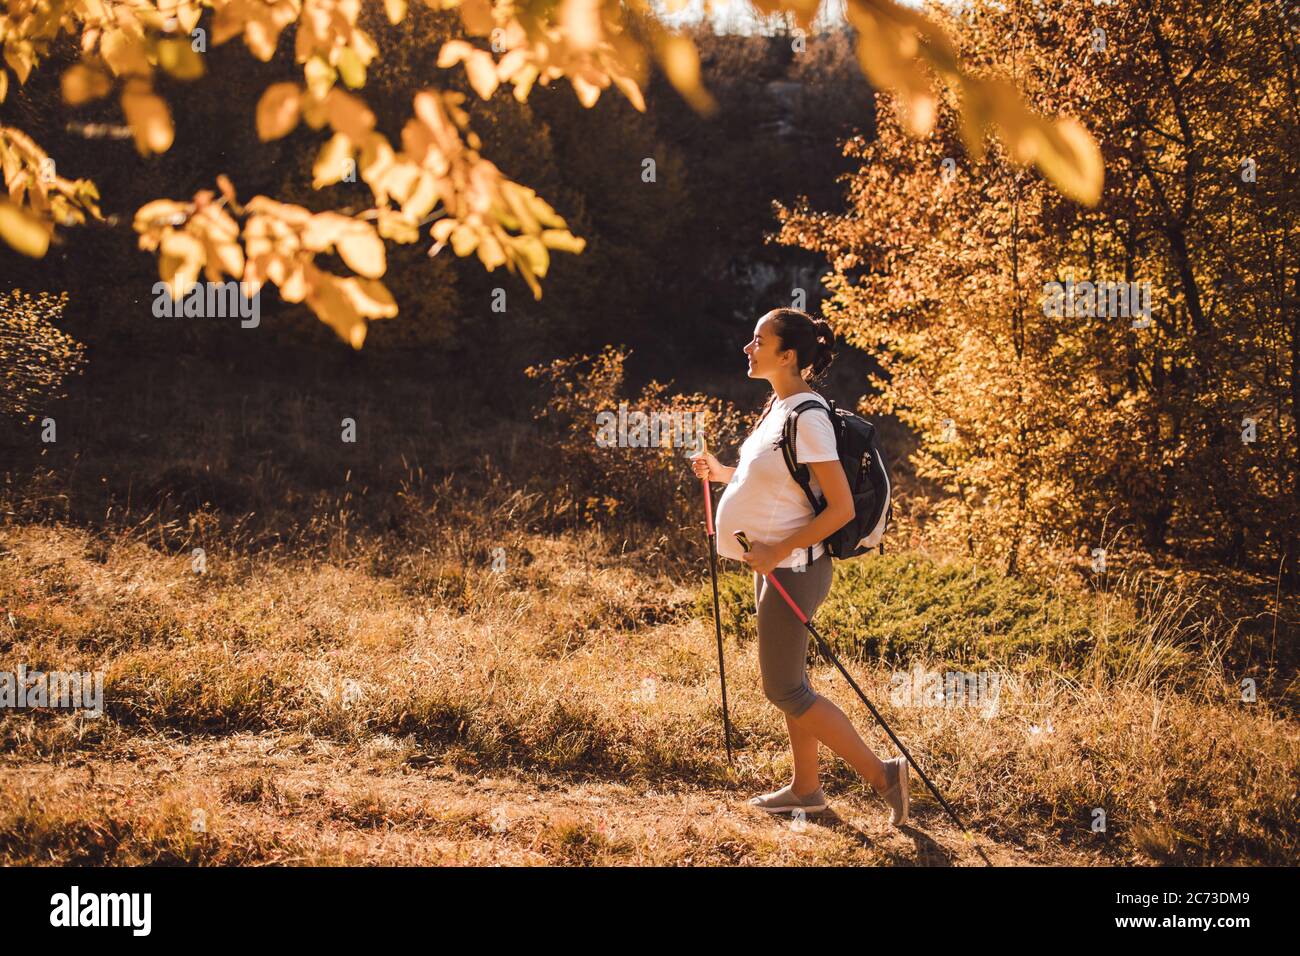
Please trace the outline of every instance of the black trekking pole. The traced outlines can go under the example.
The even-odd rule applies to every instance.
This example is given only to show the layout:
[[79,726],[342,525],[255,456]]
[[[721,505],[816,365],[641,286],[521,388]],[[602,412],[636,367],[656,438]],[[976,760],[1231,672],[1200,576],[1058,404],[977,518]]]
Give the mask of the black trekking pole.
[[[773,574],[766,574],[765,578],[778,592],[815,639],[819,648],[833,663],[862,700],[908,761],[917,771],[923,781],[935,795],[943,807],[962,831],[969,836],[969,830],[904,747],[901,742],[831,650],[808,618],[788,594]],[[735,532],[734,536],[746,552],[750,552],[751,546],[744,532]]]
[[[720,622],[717,565],[716,532],[713,521],[713,512],[709,479],[706,474],[702,480],[706,515],[706,535],[709,541],[710,555],[710,568],[712,587],[715,628],[718,655],[725,742],[728,764],[733,767],[732,751],[726,689],[723,644]],[[707,445],[703,453],[707,457]]]

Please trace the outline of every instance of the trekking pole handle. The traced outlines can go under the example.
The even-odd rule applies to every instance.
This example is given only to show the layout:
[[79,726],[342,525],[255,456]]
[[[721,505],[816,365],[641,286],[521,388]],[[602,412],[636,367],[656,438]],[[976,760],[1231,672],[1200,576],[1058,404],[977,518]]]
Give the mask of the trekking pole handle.
[[[715,533],[713,517],[713,508],[710,481],[707,473],[702,479],[706,518],[706,532],[709,537],[713,537]],[[707,442],[701,434],[702,453],[707,463],[708,451]]]
[[[766,574],[765,579],[773,585],[800,621],[806,625],[809,623],[809,619],[793,600],[773,574]],[[747,554],[751,549],[751,544],[743,531],[736,531],[733,535]]]

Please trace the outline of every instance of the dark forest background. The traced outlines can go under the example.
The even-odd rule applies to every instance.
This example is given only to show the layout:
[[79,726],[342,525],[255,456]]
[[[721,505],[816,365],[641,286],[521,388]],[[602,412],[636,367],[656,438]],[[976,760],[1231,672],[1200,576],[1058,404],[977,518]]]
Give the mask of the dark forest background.
[[[584,109],[567,81],[536,87],[524,105],[502,92],[486,103],[469,89],[462,70],[437,70],[434,36],[452,36],[453,18],[419,6],[396,28],[379,15],[366,24],[384,52],[370,71],[365,92],[383,131],[396,141],[415,90],[432,82],[464,91],[483,155],[552,204],[588,246],[581,255],[556,253],[537,302],[523,281],[502,268],[488,274],[474,256],[460,261],[448,248],[430,260],[427,242],[391,247],[387,281],[401,309],[398,319],[373,323],[364,351],[354,356],[304,306],[282,308],[271,287],[263,292],[263,325],[255,331],[185,319],[155,319],[150,312],[157,262],[137,249],[130,225],[133,211],[152,198],[187,198],[227,173],[243,198],[260,193],[317,210],[346,205],[349,189],[362,209],[369,194],[363,182],[312,191],[311,168],[317,134],[305,126],[283,140],[259,143],[252,120],[257,99],[268,84],[298,75],[288,42],[264,65],[235,43],[212,48],[209,80],[190,85],[173,81],[163,90],[175,112],[176,145],[160,158],[141,159],[130,139],[84,138],[68,123],[116,123],[112,101],[72,112],[58,101],[58,61],[39,71],[12,99],[14,118],[60,159],[60,175],[94,177],[115,227],[95,226],[68,233],[43,261],[0,250],[0,272],[9,286],[71,292],[64,328],[93,349],[92,375],[109,375],[116,356],[199,354],[255,363],[272,343],[302,357],[350,363],[353,377],[388,367],[396,351],[418,356],[434,375],[467,369],[494,384],[482,398],[511,405],[519,394],[499,376],[523,388],[525,365],[618,342],[633,350],[628,372],[635,378],[707,379],[736,356],[756,318],[803,288],[814,311],[823,293],[816,279],[826,265],[811,253],[766,242],[776,225],[770,203],[805,195],[817,206],[834,209],[842,190],[835,178],[852,167],[837,145],[846,136],[872,133],[874,100],[843,33],[815,37],[806,54],[794,55],[790,36],[719,36],[697,29],[706,79],[722,107],[712,119],[698,116],[657,73],[645,90],[647,109],[643,115],[614,90]],[[507,292],[507,312],[492,312],[492,289]],[[644,159],[655,159],[657,182],[641,182]]]

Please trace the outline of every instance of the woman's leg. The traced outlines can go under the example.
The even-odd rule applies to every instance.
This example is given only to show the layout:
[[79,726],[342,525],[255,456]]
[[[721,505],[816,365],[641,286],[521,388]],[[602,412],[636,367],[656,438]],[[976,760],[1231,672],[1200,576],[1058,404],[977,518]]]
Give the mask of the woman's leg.
[[[884,794],[886,784],[884,764],[864,742],[845,714],[829,699],[818,694],[817,700],[798,718],[787,717],[787,722],[796,724],[800,732],[820,741],[845,760],[879,793]],[[792,728],[791,734],[792,746],[796,735]],[[796,792],[801,792],[796,786]]]
[[[830,700],[812,691],[806,675],[806,657],[809,634],[777,592],[756,575],[756,601],[759,613],[760,661],[766,695],[785,713],[795,767],[794,792],[799,795],[815,792],[819,784],[817,749],[818,740],[847,761],[880,794],[886,789],[885,765],[864,742],[845,714]],[[800,573],[783,568],[773,572],[794,601],[811,618],[829,593],[832,574],[831,557],[824,555]]]
[[[818,740],[814,734],[796,720],[796,715],[810,708],[818,698],[807,678],[806,659],[809,633],[793,615],[776,590],[768,587],[761,576],[755,574],[755,595],[758,614],[759,654],[764,693],[785,715],[794,765],[794,774],[790,786],[796,796],[814,794],[819,788]],[[800,606],[817,607],[829,591],[832,574],[830,559],[826,557],[816,562],[805,571],[795,572],[789,569],[777,569],[777,578]]]
[[791,784],[794,793],[798,796],[803,796],[813,793],[820,787],[818,745],[818,739],[814,733],[800,726],[793,717],[786,713],[785,717],[790,740],[795,772]]

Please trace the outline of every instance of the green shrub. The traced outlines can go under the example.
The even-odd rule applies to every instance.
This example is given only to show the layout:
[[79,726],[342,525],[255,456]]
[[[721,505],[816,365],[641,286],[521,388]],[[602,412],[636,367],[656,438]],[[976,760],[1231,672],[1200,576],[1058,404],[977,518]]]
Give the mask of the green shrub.
[[[1114,596],[1065,592],[1028,579],[1004,576],[999,570],[959,561],[937,562],[913,553],[868,555],[850,562],[837,562],[831,593],[814,617],[814,624],[839,657],[861,661],[878,659],[892,665],[906,665],[914,659],[958,663],[968,669],[1000,667],[1020,672],[1048,668],[1076,675],[1101,651],[1111,674],[1131,669],[1130,655],[1138,648],[1154,649],[1165,658],[1163,670],[1180,663],[1185,652],[1151,642],[1128,603]],[[719,577],[720,615],[725,633],[744,643],[754,637],[752,574],[730,570]],[[711,618],[711,590],[706,579],[696,597],[696,611],[707,620]],[[810,656],[819,656],[810,642]]]

